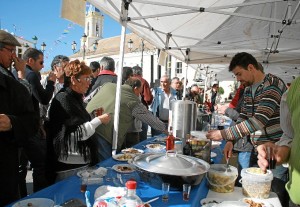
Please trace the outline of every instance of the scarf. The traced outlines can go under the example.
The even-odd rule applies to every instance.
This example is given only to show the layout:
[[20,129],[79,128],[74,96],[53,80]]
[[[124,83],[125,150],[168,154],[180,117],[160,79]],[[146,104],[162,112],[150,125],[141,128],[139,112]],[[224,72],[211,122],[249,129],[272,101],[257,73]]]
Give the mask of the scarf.
[[[83,156],[85,161],[89,160],[90,161],[92,160],[91,153],[91,138],[82,142],[83,131],[86,129],[80,126],[86,122],[91,120],[90,116],[86,110],[83,103],[83,99],[82,95],[77,93],[69,88],[62,88],[55,97],[51,105],[49,117],[50,119],[48,125],[47,125],[50,131],[50,138],[53,142],[55,153],[59,158],[67,158],[70,151],[71,152],[76,152]],[[75,145],[71,146],[72,141]]]

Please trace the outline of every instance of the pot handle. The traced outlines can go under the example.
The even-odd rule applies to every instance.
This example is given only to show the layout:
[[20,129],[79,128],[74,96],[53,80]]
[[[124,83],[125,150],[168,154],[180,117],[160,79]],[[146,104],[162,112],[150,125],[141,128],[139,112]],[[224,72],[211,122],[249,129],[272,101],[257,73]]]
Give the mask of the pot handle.
[[174,153],[175,155],[174,154],[175,158],[177,155],[177,151],[175,150],[167,150],[166,152],[166,156],[169,157],[169,153]]

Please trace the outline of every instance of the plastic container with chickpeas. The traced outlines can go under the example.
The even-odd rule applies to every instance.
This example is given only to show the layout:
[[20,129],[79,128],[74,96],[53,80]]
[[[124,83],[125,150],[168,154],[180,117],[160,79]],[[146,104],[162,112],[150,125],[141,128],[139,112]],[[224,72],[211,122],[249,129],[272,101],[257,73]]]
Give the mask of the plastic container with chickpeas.
[[244,196],[255,198],[265,199],[269,197],[271,187],[271,183],[273,179],[273,175],[271,171],[269,169],[265,174],[260,168],[254,167],[250,167],[252,168],[247,168],[242,170],[241,172],[241,176],[242,178],[240,182],[242,183],[242,191]]

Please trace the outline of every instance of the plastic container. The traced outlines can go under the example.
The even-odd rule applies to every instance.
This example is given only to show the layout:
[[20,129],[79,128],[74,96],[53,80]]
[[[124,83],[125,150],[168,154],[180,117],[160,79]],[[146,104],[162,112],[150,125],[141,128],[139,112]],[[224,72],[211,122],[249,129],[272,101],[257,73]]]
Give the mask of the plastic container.
[[226,164],[212,164],[207,174],[207,178],[209,185],[209,189],[216,192],[221,193],[226,193],[233,192],[234,190],[235,181],[238,175],[238,171],[236,167],[228,165],[231,171],[226,171]]
[[253,167],[251,168],[247,168],[242,170],[241,173],[241,177],[242,177],[240,181],[242,184],[242,191],[244,196],[255,198],[265,199],[269,197],[271,187],[271,183],[273,179],[273,175],[271,171],[269,170],[268,169],[266,173],[264,173],[258,168]]
[[183,154],[183,146],[182,148],[183,144],[182,146],[182,141],[175,141],[175,149],[178,154]]

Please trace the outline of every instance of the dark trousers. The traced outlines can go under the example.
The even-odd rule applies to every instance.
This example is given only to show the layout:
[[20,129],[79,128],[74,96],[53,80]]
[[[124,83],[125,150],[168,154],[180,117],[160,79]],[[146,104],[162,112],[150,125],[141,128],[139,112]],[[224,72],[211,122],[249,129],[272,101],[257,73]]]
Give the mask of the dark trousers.
[[36,136],[30,138],[24,147],[20,159],[20,164],[19,185],[20,195],[24,195],[27,194],[27,190],[25,193],[24,185],[26,185],[27,166],[28,160],[29,160],[33,169],[33,191],[36,192],[48,186],[49,184],[47,179],[46,178],[46,139],[41,138],[41,136],[39,132]]
[[[151,136],[153,137],[158,135],[162,135],[160,134],[164,133],[153,128],[151,128]],[[167,121],[163,121],[165,125],[165,129],[168,129],[168,122]]]
[[124,142],[122,146],[122,149],[129,148],[139,143],[140,141],[140,139],[139,132],[127,132],[125,138]]
[[17,147],[10,144],[5,144],[2,139],[0,141],[0,187],[1,185],[0,192],[0,205],[1,207],[6,205],[20,198],[18,192],[18,149]]
[[148,125],[148,124],[142,122],[142,131],[139,133],[140,137],[140,142],[141,142],[147,139]]

